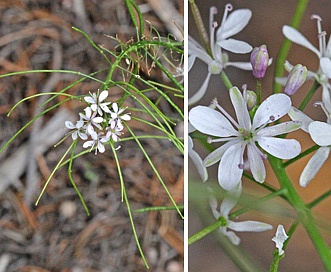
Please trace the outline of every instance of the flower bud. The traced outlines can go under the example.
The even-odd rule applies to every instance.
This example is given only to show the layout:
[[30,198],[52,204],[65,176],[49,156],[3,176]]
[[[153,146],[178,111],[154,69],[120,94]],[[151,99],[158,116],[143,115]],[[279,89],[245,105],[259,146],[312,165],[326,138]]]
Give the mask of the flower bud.
[[260,79],[264,77],[266,70],[268,66],[269,60],[269,56],[266,45],[262,45],[259,47],[255,47],[251,53],[250,62],[252,66],[252,72],[254,77],[258,79]]
[[247,107],[249,111],[253,109],[257,104],[257,96],[255,92],[250,90],[244,90],[244,98],[247,104]]
[[302,66],[301,64],[298,64],[294,66],[290,72],[287,79],[284,91],[287,95],[292,95],[302,86],[305,81],[307,73],[307,69],[306,66]]

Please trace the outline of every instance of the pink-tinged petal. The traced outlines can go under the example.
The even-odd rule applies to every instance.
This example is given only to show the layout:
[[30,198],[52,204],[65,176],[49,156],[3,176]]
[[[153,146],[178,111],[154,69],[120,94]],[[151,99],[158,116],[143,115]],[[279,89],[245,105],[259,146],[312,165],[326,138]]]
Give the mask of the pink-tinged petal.
[[234,35],[238,33],[245,28],[249,21],[252,15],[251,11],[247,9],[240,9],[233,11],[227,18],[223,25],[217,30],[217,41],[223,40]]
[[280,135],[294,131],[300,128],[301,126],[301,122],[297,121],[290,121],[286,122],[272,126],[266,127],[258,131],[257,135],[262,136],[275,136]]
[[215,110],[205,106],[197,106],[190,110],[189,115],[189,120],[194,127],[201,132],[205,134],[222,137],[237,136],[238,132],[234,129],[229,121],[219,112]]
[[331,145],[331,125],[323,122],[317,121],[313,121],[308,127],[309,132],[311,137],[316,144],[320,146],[327,146]]
[[234,87],[230,89],[230,95],[231,101],[234,107],[238,122],[240,127],[246,129],[244,130],[249,130],[251,126],[251,123],[249,114],[246,103],[245,102],[242,94],[237,87]]
[[241,181],[243,170],[240,166],[243,165],[243,152],[246,144],[241,142],[231,146],[223,155],[218,169],[218,180],[220,185],[224,190],[229,191],[234,189],[238,184]]
[[275,121],[279,119],[290,111],[291,107],[291,101],[290,97],[285,94],[280,93],[278,94],[274,94],[270,96],[265,100],[262,103],[257,110],[254,116],[253,121],[253,129],[255,129],[270,122]]
[[105,90],[101,92],[98,98],[98,102],[102,102],[104,100],[108,97],[108,92],[109,91]]
[[295,157],[300,154],[301,150],[301,148],[300,144],[297,140],[291,139],[287,139],[271,137],[267,137],[263,136],[264,137],[259,137],[257,140],[261,148],[263,149],[272,155],[278,158],[283,159],[290,159]]
[[206,167],[205,167],[201,158],[197,152],[193,149],[193,142],[191,138],[192,137],[188,137],[188,154],[195,166],[203,182],[204,182],[208,179],[208,175]]
[[239,182],[232,190],[227,192],[221,205],[220,208],[221,215],[227,218],[230,212],[236,205],[241,194],[242,190],[242,182]]
[[262,183],[265,181],[266,176],[266,172],[264,164],[263,159],[261,156],[261,154],[254,143],[253,144],[249,144],[247,147],[247,153],[249,164],[250,169],[254,178],[257,182]]
[[313,122],[313,119],[312,119],[301,111],[293,107],[291,107],[291,109],[288,114],[293,121],[297,121],[301,122],[301,129],[308,133],[308,127],[311,122]]
[[313,52],[319,57],[320,57],[320,53],[318,49],[311,44],[300,32],[292,27],[284,25],[282,31],[286,38],[293,42],[305,47]]
[[311,158],[305,167],[303,171],[300,176],[299,183],[301,187],[306,187],[310,182],[316,175],[323,165],[328,158],[330,153],[330,148],[328,147],[320,147],[316,152]]
[[211,73],[208,73],[206,78],[201,86],[197,91],[192,97],[188,99],[188,104],[191,105],[195,104],[196,103],[203,97],[206,92],[209,82],[211,75]]
[[243,41],[232,39],[225,39],[227,40],[222,40],[217,42],[217,46],[218,45],[224,49],[233,53],[241,54],[245,54],[251,52],[253,48],[252,47],[252,46],[247,43]]
[[239,232],[260,232],[270,230],[273,228],[272,226],[266,223],[256,221],[252,221],[234,222],[230,221],[229,224],[228,228]]
[[240,142],[240,140],[232,140],[227,142],[218,148],[213,151],[205,158],[203,162],[206,167],[208,167],[215,164],[216,163],[221,159],[225,151],[231,146],[235,144]]

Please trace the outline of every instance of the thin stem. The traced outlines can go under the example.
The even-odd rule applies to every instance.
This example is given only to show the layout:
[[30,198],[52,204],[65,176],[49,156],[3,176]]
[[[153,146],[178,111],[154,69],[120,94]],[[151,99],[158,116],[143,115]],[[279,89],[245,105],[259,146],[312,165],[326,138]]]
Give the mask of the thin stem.
[[330,190],[326,192],[308,204],[307,203],[307,207],[311,209],[312,208],[317,205],[324,200],[330,196],[331,196],[331,190]]
[[[277,57],[276,60],[275,77],[280,77],[282,76],[284,72],[284,68],[283,66],[287,58],[291,45],[292,44],[290,40],[287,39],[286,38],[282,44]],[[290,25],[294,28],[298,28],[308,4],[309,0],[298,0],[296,9],[291,22]],[[281,85],[275,82],[274,83],[274,88],[273,86],[274,93],[279,93],[282,87]]]
[[257,94],[257,105],[260,105],[261,103],[261,95],[262,83],[260,79],[257,79],[256,96]]
[[303,110],[311,99],[319,87],[320,87],[320,83],[319,83],[315,80],[314,84],[313,85],[308,93],[300,105],[298,109],[302,111],[303,111]]
[[223,70],[220,75],[221,78],[223,82],[228,90],[232,88],[233,86],[230,80],[224,71],[225,70]]

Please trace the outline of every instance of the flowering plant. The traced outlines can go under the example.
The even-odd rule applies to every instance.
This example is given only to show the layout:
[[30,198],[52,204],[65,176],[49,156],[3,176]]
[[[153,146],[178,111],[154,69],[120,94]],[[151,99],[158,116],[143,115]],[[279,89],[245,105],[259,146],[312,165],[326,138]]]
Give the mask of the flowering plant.
[[[319,49],[312,45],[308,38],[297,29],[305,7],[304,1],[299,1],[292,26],[283,25],[284,44],[280,49],[276,60],[273,93],[269,94],[262,84],[270,72],[271,64],[267,42],[261,45],[232,39],[230,48],[222,45],[229,43],[228,37],[235,35],[249,26],[254,14],[248,9],[233,8],[229,3],[225,5],[223,18],[215,39],[214,32],[218,26],[214,19],[216,8],[211,8],[209,24],[210,28],[209,43],[197,1],[191,0],[190,4],[203,47],[190,37],[189,58],[190,76],[194,74],[193,67],[198,57],[208,65],[208,75],[197,92],[189,86],[189,93],[191,105],[189,109],[189,153],[193,163],[190,167],[196,168],[203,184],[190,175],[189,194],[195,210],[204,218],[211,214],[206,221],[207,226],[189,237],[189,245],[197,242],[206,235],[217,230],[217,240],[236,265],[243,271],[264,271],[267,267],[261,267],[252,262],[238,246],[243,239],[237,232],[264,232],[263,237],[267,237],[276,243],[276,249],[269,266],[269,271],[278,271],[281,259],[286,255],[286,247],[292,244],[299,224],[303,226],[315,248],[326,270],[331,270],[331,250],[322,236],[318,217],[310,210],[330,195],[330,190],[323,192],[309,203],[299,193],[301,187],[307,191],[329,157],[331,142],[331,90],[329,81],[331,68],[330,41],[326,42],[326,34],[322,29],[320,16],[313,14],[312,19],[317,21]],[[251,51],[250,62],[235,66],[244,69],[256,82],[256,90],[248,89],[248,83],[242,80],[244,71],[236,78],[235,73],[231,73],[232,81],[227,75],[228,57],[222,59],[223,49],[236,53],[247,53]],[[251,216],[249,211],[256,209],[272,213],[267,207],[276,197],[281,197],[297,214],[290,220],[278,215],[275,221],[266,216],[261,220],[246,220]],[[317,71],[312,71],[303,57],[300,64],[292,65],[289,60],[289,41],[305,47],[317,55],[319,64]],[[221,83],[217,85],[219,89],[210,104],[202,98],[211,89],[207,84],[211,74],[220,75]],[[287,167],[315,151],[297,179],[287,172]],[[311,99],[315,106],[320,106],[326,115],[326,122],[314,120],[309,114],[303,112]],[[313,146],[306,149],[303,139],[298,137],[300,130],[306,131],[305,135],[312,140]],[[305,96],[302,86],[309,79],[315,80],[311,90]],[[287,235],[283,226],[283,222],[290,226]],[[218,41],[224,32],[228,34],[224,41]],[[203,206],[201,199],[202,191],[207,201]],[[218,165],[217,174],[213,174],[212,167]],[[271,234],[270,230],[278,224],[278,229]],[[300,105],[296,106],[300,94],[302,101]],[[288,75],[284,77],[283,68],[287,69]],[[298,269],[296,264],[287,270]],[[208,154],[200,152],[202,146]],[[245,215],[246,221],[241,221],[240,217]],[[260,196],[265,190],[269,191],[266,195]],[[264,241],[263,251],[268,242]],[[316,91],[320,97],[313,96]],[[255,187],[264,188],[262,192]],[[243,86],[241,91],[238,86]]]
[[[147,21],[135,0],[127,0],[121,3],[124,13],[128,18],[124,33],[113,36],[102,36],[106,45],[96,44],[91,36],[92,28],[86,32],[77,28],[70,29],[70,35],[77,36],[85,43],[81,52],[90,50],[101,59],[100,66],[87,65],[79,70],[64,70],[62,65],[55,69],[47,70],[31,70],[2,74],[1,79],[33,74],[44,75],[69,75],[70,82],[58,78],[56,86],[46,87],[46,91],[40,91],[21,99],[9,110],[7,122],[16,108],[26,104],[36,106],[31,101],[38,100],[36,114],[13,135],[6,139],[0,149],[1,156],[7,151],[10,144],[17,141],[25,132],[30,139],[34,138],[35,146],[28,152],[32,162],[36,161],[39,154],[38,143],[53,136],[50,131],[44,138],[38,133],[32,136],[28,128],[43,120],[45,124],[57,113],[65,112],[65,120],[55,122],[58,138],[50,145],[58,148],[55,156],[57,160],[52,170],[40,184],[33,178],[31,188],[22,191],[27,209],[33,209],[32,204],[46,204],[49,199],[49,186],[51,181],[62,173],[63,169],[67,168],[67,177],[62,175],[64,182],[69,181],[77,194],[88,216],[92,216],[89,209],[96,204],[90,190],[86,193],[81,183],[87,182],[86,188],[94,188],[95,175],[104,170],[103,178],[109,189],[101,193],[106,201],[114,196],[107,195],[114,192],[125,205],[128,225],[132,227],[132,238],[136,243],[144,266],[149,267],[140,243],[140,233],[136,231],[135,218],[142,214],[134,215],[130,203],[130,195],[127,191],[145,191],[149,194],[135,213],[155,211],[174,210],[173,216],[181,222],[183,218],[182,209],[179,205],[182,200],[183,189],[181,185],[172,190],[167,187],[174,184],[168,174],[166,179],[162,163],[167,163],[173,167],[171,175],[175,176],[180,175],[183,164],[184,143],[181,125],[184,119],[183,108],[183,40],[180,20],[173,24],[172,30],[165,36]],[[148,190],[149,186],[140,180],[153,181],[153,188],[157,190],[158,198],[150,197],[153,193]],[[87,175],[88,167],[94,168],[91,174]],[[140,177],[136,176],[135,171],[142,173]],[[86,164],[79,163],[84,157]],[[113,216],[107,209],[104,213]],[[100,3],[98,7],[110,4]],[[78,175],[83,182],[77,182]],[[107,24],[112,22],[105,20]],[[167,155],[163,149],[167,149]],[[100,163],[101,157],[104,162]]]

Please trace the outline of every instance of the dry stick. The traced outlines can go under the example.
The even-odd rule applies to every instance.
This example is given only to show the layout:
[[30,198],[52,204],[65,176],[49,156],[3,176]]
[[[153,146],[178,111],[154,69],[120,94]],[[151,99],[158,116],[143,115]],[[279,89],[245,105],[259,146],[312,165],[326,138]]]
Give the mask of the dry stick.
[[[40,141],[40,133],[43,117],[44,116],[40,116],[33,124],[28,144],[27,157],[27,170],[26,187],[24,200],[29,207],[33,201],[33,198],[36,191],[40,186],[40,178],[37,169],[37,162],[36,160],[38,156],[37,147]],[[62,49],[60,44],[57,40],[52,47],[54,48],[52,69],[57,70],[61,69],[62,63]],[[57,73],[52,73],[52,74],[45,84],[41,90],[41,92],[49,92],[53,90],[58,83],[60,79],[60,75]],[[34,112],[34,116],[35,116],[41,113],[42,109],[40,106],[50,97],[45,95],[39,98]]]

